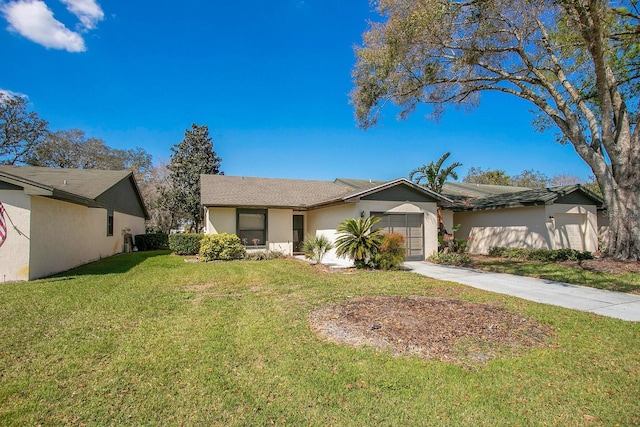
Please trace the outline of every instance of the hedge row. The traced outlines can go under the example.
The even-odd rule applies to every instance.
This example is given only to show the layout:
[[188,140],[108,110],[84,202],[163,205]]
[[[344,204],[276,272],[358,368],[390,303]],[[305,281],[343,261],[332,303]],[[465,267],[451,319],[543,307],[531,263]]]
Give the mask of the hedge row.
[[560,262],[569,260],[574,261],[579,261],[593,259],[594,257],[592,253],[587,251],[584,252],[573,249],[558,249],[556,250],[542,249],[508,248],[504,247],[492,247],[489,251],[487,255],[497,257],[515,259],[531,260],[549,262]]
[[170,249],[173,252],[179,255],[194,255],[198,253],[200,248],[200,242],[203,238],[203,234],[173,234],[156,233],[152,234],[135,235],[135,245],[139,251],[162,250]]
[[174,253],[178,255],[195,255],[199,253],[200,249],[201,242],[204,236],[203,234],[170,234],[169,237],[169,249]]
[[169,249],[169,235],[162,233],[157,233],[153,234],[144,234],[136,235],[134,239],[135,245],[139,251],[162,250]]

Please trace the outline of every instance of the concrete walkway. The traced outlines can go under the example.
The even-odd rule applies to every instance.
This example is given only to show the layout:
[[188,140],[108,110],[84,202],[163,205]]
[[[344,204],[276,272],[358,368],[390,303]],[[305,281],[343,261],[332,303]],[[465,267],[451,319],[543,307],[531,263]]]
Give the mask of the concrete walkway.
[[403,264],[415,273],[432,278],[454,282],[493,292],[506,294],[533,301],[548,304],[594,313],[604,316],[630,321],[640,321],[640,295],[636,295],[603,290],[542,279],[538,279],[514,275],[488,272],[466,268],[440,265],[418,261],[408,262]]

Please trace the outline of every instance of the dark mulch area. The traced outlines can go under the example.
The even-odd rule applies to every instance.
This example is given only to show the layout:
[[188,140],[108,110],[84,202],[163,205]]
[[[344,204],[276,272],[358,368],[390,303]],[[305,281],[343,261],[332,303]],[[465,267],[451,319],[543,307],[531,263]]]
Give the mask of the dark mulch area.
[[309,321],[312,329],[323,339],[356,347],[367,346],[389,351],[395,355],[415,355],[427,359],[436,359],[457,363],[467,367],[483,364],[497,357],[517,355],[528,349],[546,346],[553,333],[552,328],[509,312],[497,306],[444,298],[418,296],[404,297],[367,296],[349,299],[345,304],[321,307],[310,314]]

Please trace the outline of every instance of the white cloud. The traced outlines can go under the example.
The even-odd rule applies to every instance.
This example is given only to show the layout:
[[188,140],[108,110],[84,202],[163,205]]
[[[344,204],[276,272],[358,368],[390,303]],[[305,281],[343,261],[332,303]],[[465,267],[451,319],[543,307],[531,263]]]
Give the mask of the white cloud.
[[13,91],[0,88],[0,95],[8,97],[19,97],[27,99],[28,97],[27,95],[22,93],[16,92]]
[[2,7],[2,11],[10,25],[9,29],[16,32],[32,41],[48,48],[64,49],[70,52],[81,52],[86,50],[83,38],[77,33],[70,30],[63,24],[55,19],[52,12],[45,3],[39,0],[21,0],[9,3]]
[[96,28],[96,24],[100,21],[104,19],[104,12],[96,1],[92,0],[59,0],[66,5],[69,11],[78,17],[84,29],[89,30]]
[[[8,30],[16,32],[32,41],[48,48],[63,49],[72,52],[84,52],[86,48],[83,37],[77,32],[70,30],[61,22],[55,19],[51,10],[42,0],[14,0],[3,5],[0,0],[0,9],[9,24]],[[76,16],[80,22],[80,32],[95,29],[98,22],[104,19],[104,12],[95,0],[60,0],[72,14]]]

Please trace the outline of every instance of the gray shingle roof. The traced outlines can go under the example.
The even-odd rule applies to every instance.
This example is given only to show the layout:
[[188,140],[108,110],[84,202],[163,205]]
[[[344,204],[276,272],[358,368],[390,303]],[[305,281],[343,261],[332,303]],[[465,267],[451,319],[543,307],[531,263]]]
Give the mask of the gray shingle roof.
[[117,183],[129,176],[132,172],[126,171],[98,170],[94,169],[65,169],[41,167],[19,166],[0,166],[0,174],[6,174],[22,180],[48,188],[68,193],[85,198],[93,200],[95,199]]
[[407,180],[402,178],[390,181],[374,181],[338,179],[333,182],[324,181],[248,177],[240,177],[221,175],[201,175],[201,203],[206,206],[260,207],[309,208],[332,203],[354,201],[361,197],[398,185],[407,185],[427,194],[432,198],[449,202],[449,200],[428,190],[415,185]]
[[224,175],[201,175],[201,203],[206,206],[243,206],[248,207],[255,206],[278,207],[307,207],[340,200],[354,191],[349,187],[326,181],[267,178],[229,176]]
[[457,199],[453,206],[454,210],[479,210],[513,207],[542,205],[551,204],[561,198],[577,191],[593,201],[595,205],[600,206],[604,203],[600,197],[579,185],[570,185],[568,186],[553,187],[549,188],[529,190],[499,194],[483,197],[471,197],[464,199]]

